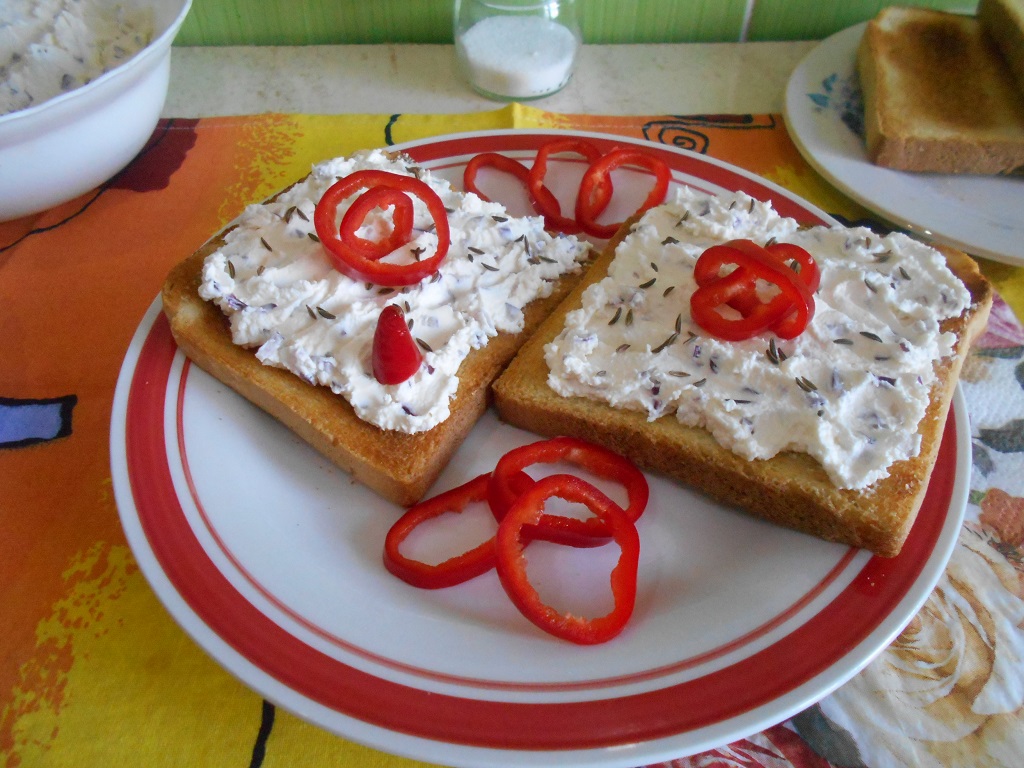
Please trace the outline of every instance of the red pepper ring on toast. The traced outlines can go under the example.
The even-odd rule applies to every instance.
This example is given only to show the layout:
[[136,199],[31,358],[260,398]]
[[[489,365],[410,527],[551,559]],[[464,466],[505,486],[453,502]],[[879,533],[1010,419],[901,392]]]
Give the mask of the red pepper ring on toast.
[[[816,263],[807,251],[799,246],[789,243],[771,243],[762,249],[750,240],[736,240],[726,244],[732,247],[744,249],[753,254],[760,254],[762,250],[783,264],[788,264],[807,286],[812,294],[818,289],[820,282],[820,273]],[[715,280],[723,262],[709,258],[695,265],[694,275],[699,286]],[[754,290],[740,295],[728,305],[743,313],[751,311],[760,301]],[[737,277],[744,275],[750,280],[749,273],[743,271]]]
[[[640,542],[636,527],[624,511],[593,485],[574,475],[555,474],[540,479],[516,500],[499,525],[494,546],[498,577],[507,595],[523,616],[548,633],[577,644],[593,644],[606,642],[620,633],[633,613],[636,597]],[[606,615],[594,618],[585,618],[561,612],[545,603],[529,578],[524,550],[533,536],[528,531],[541,527],[545,518],[544,505],[552,496],[586,505],[620,548],[619,558],[610,574],[610,585],[615,604]]]
[[620,166],[631,165],[647,169],[654,175],[654,183],[643,203],[634,213],[639,214],[663,202],[666,196],[671,175],[668,165],[659,158],[636,149],[615,148],[591,164],[582,178],[575,208],[576,221],[588,235],[610,240],[623,223],[599,224],[595,220],[606,208],[611,198],[611,172]]
[[820,285],[820,272],[815,261],[805,249],[790,243],[775,243],[765,247],[768,254],[777,259],[799,277],[798,283],[806,285],[810,298],[808,316],[804,321],[799,311],[792,312],[771,328],[780,338],[787,339],[795,338],[803,332],[813,316],[815,307],[813,295]]
[[[401,545],[418,527],[446,513],[460,514],[474,502],[486,502],[490,473],[485,473],[461,485],[413,505],[392,526],[385,537],[383,561],[387,570],[410,585],[425,589],[439,589],[462,583],[495,568],[495,540],[493,536],[470,549],[436,564],[431,564],[408,557],[401,552]],[[521,477],[512,479],[519,489],[531,488],[534,482],[524,473],[520,473]]]
[[525,189],[529,192],[529,169],[516,160],[501,154],[493,152],[486,152],[475,155],[466,165],[463,175],[463,184],[466,191],[474,193],[484,201],[489,202],[494,202],[478,188],[476,182],[476,175],[482,167],[491,167],[513,176],[522,183]]
[[[413,285],[436,272],[448,251],[450,240],[447,212],[439,196],[424,182],[414,177],[377,170],[361,170],[344,177],[331,186],[316,205],[314,223],[317,234],[337,270],[355,280],[389,286]],[[351,220],[342,228],[335,224],[337,208],[342,201],[361,189],[371,189],[382,187],[419,198],[426,206],[434,222],[438,244],[432,256],[412,262],[401,264],[383,261],[375,249],[365,250],[353,236],[358,223]],[[374,193],[377,202],[362,204],[364,215],[390,196],[383,193]],[[405,213],[398,213],[404,219]],[[396,213],[402,208],[396,207]]]
[[[550,155],[558,153],[571,152],[582,155],[591,165],[600,159],[602,153],[596,146],[583,139],[568,138],[548,141],[539,147],[529,172],[528,183],[530,193],[537,210],[544,216],[547,229],[555,229],[568,234],[578,234],[583,230],[577,221],[562,214],[560,205],[556,197],[544,183],[547,172],[547,162]],[[605,205],[613,192],[610,186],[606,190],[599,193],[605,196]],[[610,185],[610,179],[605,182]]]
[[[563,436],[539,441],[513,449],[500,458],[491,475],[488,491],[488,500],[493,514],[500,523],[522,492],[522,471],[530,465],[542,463],[550,464],[562,461],[581,467],[594,475],[623,485],[627,492],[628,506],[624,511],[628,520],[635,523],[646,507],[649,496],[649,487],[645,476],[632,462],[612,451],[580,439]],[[528,532],[532,538],[578,547],[598,546],[606,542],[610,532],[600,518],[579,519],[562,515],[544,514],[538,523],[530,526]]]
[[[702,253],[694,267],[694,277],[698,287],[690,299],[691,314],[695,322],[714,337],[731,341],[745,340],[770,329],[783,339],[796,338],[806,327],[814,313],[814,301],[810,284],[817,285],[817,269],[806,267],[802,261],[800,274],[788,266],[777,256],[785,255],[781,250],[775,255],[748,240],[735,240],[711,247]],[[756,293],[759,279],[776,286],[779,292],[766,302]],[[738,313],[739,317],[728,317],[719,312],[721,306],[728,306]],[[721,267],[734,263],[737,267],[726,275],[721,275]]]
[[783,263],[795,263],[797,267],[792,267],[813,294],[817,290],[820,284],[820,272],[814,259],[805,249],[793,243],[775,242],[765,246],[765,250],[771,255]]
[[[357,198],[343,215],[339,228],[339,236],[346,245],[359,251],[369,259],[379,259],[405,244],[412,238],[413,215],[413,205],[408,195],[392,187],[378,186],[369,189]],[[357,231],[368,214],[376,208],[386,209],[391,206],[395,207],[392,215],[393,227],[388,236],[378,241],[371,240],[358,236]]]

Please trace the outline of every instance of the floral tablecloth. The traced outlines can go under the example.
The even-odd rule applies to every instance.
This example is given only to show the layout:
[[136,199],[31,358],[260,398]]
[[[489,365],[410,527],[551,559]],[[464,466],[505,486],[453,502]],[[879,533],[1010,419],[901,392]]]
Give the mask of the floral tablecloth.
[[[373,766],[399,768],[421,765],[331,735],[272,706],[221,669],[170,619],[143,578],[123,536],[112,494],[108,444],[114,384],[130,339],[170,267],[238,213],[247,202],[262,198],[302,175],[318,159],[438,134],[496,128],[567,128],[604,132],[671,143],[740,165],[780,184],[843,219],[868,222],[870,215],[832,189],[803,162],[778,115],[643,116],[623,117],[561,115],[513,105],[497,111],[464,115],[274,115],[161,122],[148,146],[124,172],[98,190],[38,216],[0,225],[0,753],[8,766]],[[897,640],[852,681],[787,722],[703,754],[673,759],[670,766],[1020,766],[1024,749],[1024,334],[1024,271],[985,261],[982,266],[1000,292],[987,333],[966,362],[962,384],[970,415],[973,450],[970,502],[957,547],[938,587]]]

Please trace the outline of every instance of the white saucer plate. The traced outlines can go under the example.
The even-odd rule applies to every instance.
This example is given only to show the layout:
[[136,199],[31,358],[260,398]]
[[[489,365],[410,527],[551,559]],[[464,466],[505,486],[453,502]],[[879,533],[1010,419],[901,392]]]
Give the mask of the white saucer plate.
[[935,242],[955,247],[973,255],[1015,265],[1024,264],[1024,177],[948,175],[903,172],[875,166],[867,157],[862,133],[863,113],[855,57],[866,24],[860,24],[830,36],[808,54],[791,75],[785,95],[785,120],[794,142],[807,161],[833,185],[892,224]]

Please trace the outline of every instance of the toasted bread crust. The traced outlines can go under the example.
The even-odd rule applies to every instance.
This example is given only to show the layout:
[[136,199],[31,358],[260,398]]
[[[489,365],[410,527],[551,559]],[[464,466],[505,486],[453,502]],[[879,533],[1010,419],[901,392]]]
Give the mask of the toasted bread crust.
[[889,7],[868,24],[856,56],[864,101],[866,142],[869,159],[881,166],[907,171],[975,174],[1011,174],[1024,170],[1024,98],[996,46],[976,18],[919,8]]
[[280,421],[358,481],[399,505],[410,505],[421,499],[488,406],[490,385],[522,344],[579,279],[581,274],[567,275],[555,284],[552,296],[534,301],[525,308],[525,329],[518,334],[499,333],[484,348],[472,351],[459,369],[459,386],[447,420],[427,432],[409,434],[382,429],[360,419],[346,400],[325,387],[311,385],[288,371],[261,364],[252,351],[233,344],[226,318],[215,305],[202,299],[198,292],[204,258],[221,246],[225,233],[220,234],[174,268],[166,279],[162,292],[163,309],[178,347],[196,364]]
[[589,439],[630,458],[640,466],[678,480],[723,503],[739,507],[764,519],[829,540],[866,548],[886,557],[898,554],[921,505],[936,458],[953,392],[969,345],[985,328],[992,299],[991,288],[972,259],[958,251],[944,250],[949,265],[969,289],[973,300],[972,308],[960,318],[946,322],[942,328],[957,333],[956,354],[941,363],[927,412],[920,429],[923,439],[920,455],[892,466],[890,475],[864,492],[837,489],[819,464],[807,454],[787,452],[768,460],[747,461],[718,444],[707,430],[682,425],[670,414],[650,423],[645,413],[624,410],[582,397],[562,397],[548,386],[544,347],[560,333],[567,313],[580,305],[584,289],[604,277],[614,256],[614,247],[628,231],[628,223],[597,259],[584,279],[521,350],[493,387],[497,409],[502,419],[515,426],[548,436],[563,434]]

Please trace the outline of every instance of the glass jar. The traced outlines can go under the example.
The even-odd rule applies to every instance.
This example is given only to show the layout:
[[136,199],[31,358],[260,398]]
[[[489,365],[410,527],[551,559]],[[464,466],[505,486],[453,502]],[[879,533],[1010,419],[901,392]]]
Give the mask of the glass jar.
[[577,16],[575,0],[454,0],[454,37],[459,68],[463,76],[478,93],[496,100],[528,100],[548,96],[562,89],[571,77],[582,38]]

